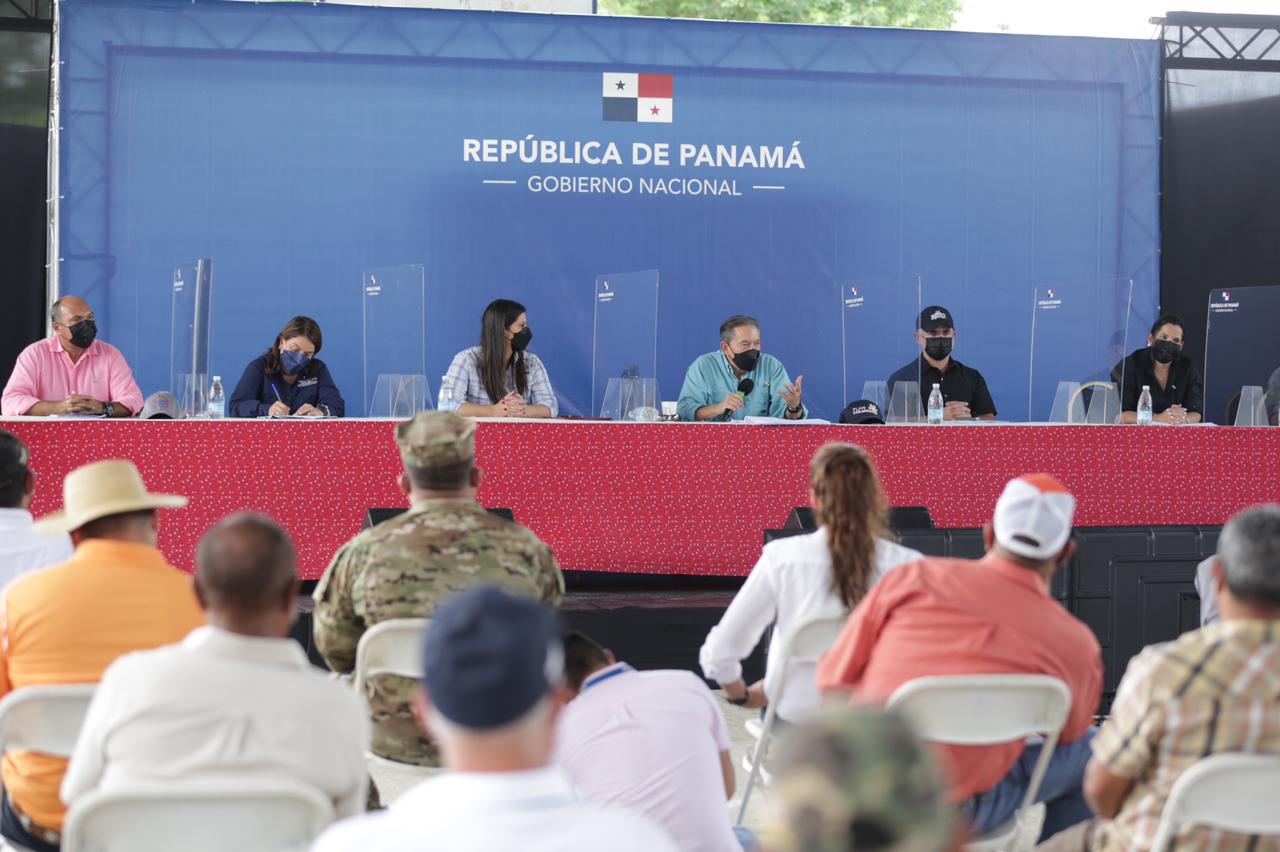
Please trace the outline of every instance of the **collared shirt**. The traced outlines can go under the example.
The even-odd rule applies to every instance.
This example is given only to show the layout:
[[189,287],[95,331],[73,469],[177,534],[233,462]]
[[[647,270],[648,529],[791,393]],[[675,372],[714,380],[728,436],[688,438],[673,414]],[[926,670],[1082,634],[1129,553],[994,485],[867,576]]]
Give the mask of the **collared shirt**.
[[[97,682],[108,665],[123,654],[176,642],[204,622],[188,575],[167,563],[158,550],[141,544],[95,539],[81,543],[67,562],[18,578],[3,591],[4,612],[0,635],[0,695],[31,685]],[[4,788],[33,820],[44,827],[59,831],[65,810],[58,794],[67,760],[20,750],[4,754],[2,770]]]
[[997,413],[985,379],[980,372],[950,357],[945,373],[933,366],[922,355],[918,361],[906,365],[893,373],[887,381],[891,395],[897,382],[918,382],[923,406],[927,406],[933,384],[939,384],[944,403],[956,401],[967,403],[974,418]]
[[0,509],[0,588],[4,587],[15,578],[32,570],[49,566],[71,558],[73,549],[69,535],[65,533],[52,534],[34,532],[32,515],[26,509]]
[[230,397],[229,413],[233,417],[266,417],[271,406],[277,401],[276,391],[279,390],[279,399],[294,413],[305,404],[309,404],[334,417],[342,417],[345,413],[345,403],[324,362],[316,359],[290,383],[285,380],[280,369],[271,375],[266,372],[266,358],[264,354],[248,364]]
[[682,852],[741,852],[730,822],[720,754],[730,750],[730,738],[725,718],[706,684],[691,672],[668,670],[638,672],[619,662],[586,680],[578,696],[563,709],[559,720],[554,761],[564,771],[577,794],[589,804],[638,812],[666,830]]
[[[876,585],[853,612],[840,638],[818,665],[817,684],[822,693],[852,689],[854,700],[886,701],[899,686],[918,677],[973,674],[1046,674],[1063,680],[1070,689],[1073,703],[1060,739],[1065,743],[1078,739],[1090,726],[1101,693],[1102,669],[1099,644],[1089,629],[1049,596],[1047,585],[1038,574],[989,554],[979,561],[928,557],[892,571]],[[950,770],[950,800],[959,801],[989,790],[1002,779],[1024,751],[1023,740],[989,746],[944,746],[939,751],[944,767]]]
[[[1108,718],[1092,742],[1093,757],[1115,775],[1135,780],[1115,819],[1101,823],[1091,846],[1104,852],[1150,848],[1168,795],[1178,777],[1203,757],[1224,751],[1280,755],[1280,626],[1274,621],[1231,619],[1185,634],[1171,642],[1149,646],[1130,661]],[[1169,849],[1177,851],[1208,849],[1229,852],[1277,848],[1276,839],[1229,834],[1204,827],[1188,826],[1178,833]],[[1274,796],[1274,789],[1258,793]]]
[[387,809],[335,823],[318,839],[311,852],[419,852],[426,849],[453,852],[601,852],[676,852],[676,848],[662,830],[639,815],[579,804],[564,774],[552,767],[518,772],[450,772],[417,784]]
[[[430,617],[439,603],[458,591],[480,583],[496,583],[511,591],[555,606],[560,603],[564,589],[562,573],[549,547],[524,527],[490,514],[471,499],[432,499],[418,502],[408,511],[359,534],[337,552],[314,591],[313,627],[316,646],[335,672],[352,670],[359,639],[370,626],[389,619]],[[416,681],[388,675],[371,679],[365,691],[373,718],[372,751],[388,759],[428,766],[439,765],[435,746],[417,724],[409,705]]]
[[[776,712],[786,721],[799,722],[818,708],[819,697],[814,680],[815,665],[790,664],[785,683],[778,678],[785,636],[801,624],[814,619],[843,617],[848,611],[835,589],[826,530],[821,528],[810,534],[790,537],[767,544],[752,571],[718,623],[709,633],[700,652],[700,663],[707,678],[727,684],[741,678],[741,661],[755,648],[769,623],[777,624],[769,647],[765,679],[765,693],[772,701],[781,696]],[[869,580],[868,589],[890,570],[923,557],[920,552],[883,539],[877,543],[874,574]]]
[[124,357],[117,348],[97,339],[85,350],[74,364],[56,336],[31,343],[19,354],[13,371],[0,399],[0,412],[5,416],[25,415],[32,406],[42,401],[62,401],[72,394],[81,394],[103,402],[117,402],[127,407],[135,415],[142,409],[143,396]]
[[[777,392],[791,383],[787,371],[778,359],[766,353],[761,353],[755,368],[740,378],[733,371],[728,360],[720,349],[698,357],[688,368],[681,390],[677,407],[679,419],[689,421],[694,420],[697,409],[720,402],[729,394],[736,392],[741,379],[750,378],[754,384],[742,407],[732,414],[731,419],[741,419],[747,416],[767,416],[785,418],[789,403]],[[807,417],[807,410],[802,410],[801,417]]]
[[314,669],[294,639],[244,636],[208,626],[194,630],[179,644],[124,655],[106,669],[85,720],[61,788],[62,800],[69,805],[88,792],[142,784],[167,784],[188,779],[250,774],[287,779],[311,785],[330,797],[340,818],[364,811],[368,773],[365,764],[369,725],[366,711],[350,687]]
[[[443,410],[455,411],[463,403],[490,405],[495,404],[486,391],[480,368],[480,347],[476,346],[459,352],[454,358],[444,378]],[[533,352],[524,351],[527,380],[527,388],[524,398],[526,404],[548,406],[552,417],[558,416],[558,403],[545,366]],[[506,377],[506,389],[508,393],[515,389],[513,369],[508,369]]]
[[1145,347],[1134,352],[1112,369],[1112,380],[1121,384],[1121,411],[1136,412],[1143,385],[1148,386],[1151,394],[1153,414],[1159,414],[1173,405],[1180,405],[1189,411],[1203,414],[1204,404],[1203,384],[1199,372],[1189,357],[1180,353],[1169,366],[1168,386],[1161,386],[1155,375],[1153,358],[1149,347]]

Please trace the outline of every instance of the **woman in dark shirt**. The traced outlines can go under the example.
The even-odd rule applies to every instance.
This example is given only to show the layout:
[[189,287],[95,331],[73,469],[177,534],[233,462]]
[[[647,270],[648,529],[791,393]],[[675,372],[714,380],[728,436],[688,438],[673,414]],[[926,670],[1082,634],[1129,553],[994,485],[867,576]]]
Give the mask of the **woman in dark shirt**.
[[343,417],[345,404],[325,364],[314,357],[322,347],[321,329],[312,318],[297,315],[285,325],[270,348],[248,365],[230,397],[230,416],[244,418],[291,415]]

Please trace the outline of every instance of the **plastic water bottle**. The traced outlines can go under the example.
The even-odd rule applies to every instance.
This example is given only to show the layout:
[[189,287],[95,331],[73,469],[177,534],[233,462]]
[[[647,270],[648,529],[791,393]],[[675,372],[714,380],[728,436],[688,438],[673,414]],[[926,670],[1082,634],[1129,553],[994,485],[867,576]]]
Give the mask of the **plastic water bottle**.
[[1148,385],[1143,385],[1140,397],[1137,406],[1137,410],[1136,417],[1138,425],[1151,425],[1153,418],[1153,407],[1151,394]]
[[220,377],[215,375],[213,378],[208,400],[207,411],[209,418],[214,419],[220,419],[225,417],[225,399],[224,392]]
[[927,419],[929,424],[942,424],[944,417],[944,402],[942,393],[940,388],[940,384],[934,383],[928,400],[927,411]]
[[452,401],[448,374],[441,377],[438,394],[437,403],[437,411],[450,411],[454,409]]

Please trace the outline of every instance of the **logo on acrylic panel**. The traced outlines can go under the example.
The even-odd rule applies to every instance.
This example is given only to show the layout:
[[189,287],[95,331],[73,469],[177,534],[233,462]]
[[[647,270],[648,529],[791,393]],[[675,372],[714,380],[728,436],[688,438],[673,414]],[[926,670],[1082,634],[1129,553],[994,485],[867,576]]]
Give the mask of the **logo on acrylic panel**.
[[1232,301],[1232,297],[1231,290],[1224,290],[1220,291],[1219,295],[1211,300],[1210,308],[1210,312],[1214,314],[1223,313],[1234,313],[1240,308],[1240,301]]
[[864,303],[864,297],[860,296],[858,289],[854,286],[850,286],[843,300],[845,308],[856,308],[861,307]]
[[1037,298],[1036,305],[1038,310],[1054,310],[1062,307],[1062,299],[1059,298],[1056,290],[1052,288],[1046,288],[1044,292],[1045,298],[1041,299]]

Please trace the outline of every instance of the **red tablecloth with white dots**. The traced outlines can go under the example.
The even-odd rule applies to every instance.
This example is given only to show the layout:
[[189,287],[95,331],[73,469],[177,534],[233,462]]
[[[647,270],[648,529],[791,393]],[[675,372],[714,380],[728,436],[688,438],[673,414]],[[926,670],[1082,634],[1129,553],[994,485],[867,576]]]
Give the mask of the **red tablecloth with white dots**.
[[[807,465],[816,448],[828,441],[857,442],[871,452],[893,505],[926,505],[940,527],[977,527],[988,521],[1000,490],[1010,477],[1039,470],[1055,474],[1077,495],[1079,525],[1219,524],[1245,505],[1280,500],[1280,428],[989,425],[921,426],[855,426],[483,421],[477,430],[478,462],[485,473],[478,497],[485,506],[512,508],[517,519],[551,545],[564,569],[745,576],[760,553],[763,529],[780,527],[793,507],[807,504]],[[367,508],[406,505],[396,481],[400,468],[391,421],[57,421],[18,419],[0,423],[29,445],[39,485],[32,509],[37,516],[61,506],[61,477],[79,464],[106,458],[127,458],[137,463],[150,490],[190,496],[189,509],[161,511],[160,547],[174,564],[190,570],[199,536],[220,517],[246,508],[266,512],[281,522],[295,538],[302,575],[317,578],[338,546],[359,531]]]

